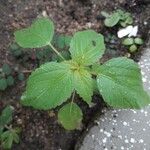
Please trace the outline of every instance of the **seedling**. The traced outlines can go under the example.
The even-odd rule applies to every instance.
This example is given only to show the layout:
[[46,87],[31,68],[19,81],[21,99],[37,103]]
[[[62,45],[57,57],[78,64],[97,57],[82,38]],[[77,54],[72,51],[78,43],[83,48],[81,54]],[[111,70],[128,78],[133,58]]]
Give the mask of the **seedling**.
[[1,145],[0,147],[2,147],[4,149],[11,149],[13,142],[15,143],[19,143],[19,136],[18,134],[20,133],[20,129],[18,128],[14,128],[14,129],[10,126],[7,125],[12,121],[12,117],[13,109],[11,106],[7,106],[2,112],[1,116],[0,117],[0,141]]
[[126,27],[127,25],[131,25],[133,23],[133,19],[131,14],[120,9],[118,9],[114,11],[110,14],[106,13],[108,12],[102,11],[101,13],[105,18],[104,24],[106,25],[104,26],[111,27],[112,27],[118,24],[122,26],[122,27]]
[[[18,67],[17,67],[13,69],[8,64],[4,63],[2,67],[1,69],[0,67],[0,91],[4,91],[9,87],[14,85],[17,80],[17,79],[21,81],[24,80],[24,75],[23,73],[19,71]],[[17,74],[18,78],[16,76]]]
[[137,38],[125,38],[122,43],[124,45],[128,47],[130,52],[133,53],[137,51],[138,50],[138,46],[143,44],[143,40],[141,38],[135,37]]
[[2,68],[0,70],[0,90],[3,91],[9,86],[12,86],[14,83],[14,79],[12,75],[10,74],[12,74],[12,70],[10,66],[7,64],[3,64]]
[[60,62],[49,62],[42,65],[34,71],[33,71],[28,80],[26,90],[21,99],[21,103],[25,106],[31,106],[37,109],[46,110],[52,109],[63,104],[68,100],[68,103],[61,108],[58,113],[58,119],[65,129],[71,130],[80,128],[81,122],[83,116],[80,107],[74,103],[74,98],[76,93],[80,95],[85,102],[90,106],[92,106],[92,97],[95,87],[97,88],[107,104],[116,108],[129,108],[138,109],[147,105],[150,103],[150,98],[148,94],[144,91],[142,81],[140,70],[139,66],[134,61],[124,57],[114,58],[106,62],[102,66],[98,60],[104,55],[105,49],[104,38],[102,34],[99,34],[92,30],[88,30],[76,32],[72,38],[70,44],[69,52],[71,53],[71,60],[66,60],[57,49],[53,46],[52,41],[54,33],[54,25],[52,21],[47,18],[39,18],[28,28],[20,30],[15,32],[15,37],[16,41],[21,47],[26,48],[36,48],[48,46],[63,60]]
[[15,43],[13,43],[11,44],[9,49],[12,55],[18,58],[18,57],[22,56],[24,52],[23,51],[21,47]]

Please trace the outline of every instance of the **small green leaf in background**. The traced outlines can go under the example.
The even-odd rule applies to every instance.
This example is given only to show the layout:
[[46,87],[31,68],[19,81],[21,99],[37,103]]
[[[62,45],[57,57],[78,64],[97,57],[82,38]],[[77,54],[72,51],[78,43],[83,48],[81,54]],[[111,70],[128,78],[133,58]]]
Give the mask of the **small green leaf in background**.
[[64,102],[70,97],[72,92],[73,92],[73,83],[72,85],[73,79],[72,81],[73,77],[72,72],[70,68],[71,66],[65,62],[59,63],[53,62],[49,62],[51,63],[46,63],[39,68],[32,72],[32,73],[28,80],[25,94],[22,97],[22,104],[26,106],[31,106],[38,109],[42,109],[46,110],[51,108],[55,108],[55,107],[60,105]]
[[137,51],[137,46],[134,44],[130,46],[129,50],[132,54],[133,53]]
[[51,41],[53,37],[54,33],[54,25],[52,21],[47,18],[39,18],[41,19],[37,19],[31,26],[31,27],[17,31],[15,33],[15,37],[16,41],[21,47],[26,48],[35,48],[42,47],[48,45]]
[[99,68],[99,74],[97,78],[97,82],[99,90],[103,97],[106,103],[107,103],[115,108],[129,108],[138,109],[147,105],[150,104],[150,98],[148,94],[144,91],[143,86],[141,74],[138,64],[137,64],[132,60],[122,57],[120,58],[115,58],[108,61],[101,66]]
[[115,12],[114,13],[110,15],[110,16],[106,18],[104,22],[105,26],[109,27],[113,27],[114,26],[119,22],[120,18],[120,17],[119,13]]
[[76,32],[71,41],[70,46],[70,50],[72,58],[75,61],[81,65],[90,65],[98,61],[102,56],[104,54],[105,48],[104,40],[103,35],[99,34],[92,30],[86,30],[84,31]]
[[124,45],[132,45],[134,43],[134,39],[132,38],[125,38],[122,43]]
[[65,36],[61,35],[59,35],[57,39],[57,44],[58,48],[63,49],[65,46]]
[[65,49],[63,48],[69,47],[72,37],[73,36],[63,35],[55,35],[53,39],[53,41],[54,45],[60,49]]
[[5,78],[1,78],[3,79],[0,79],[0,90],[4,91],[7,87],[7,82]]
[[135,44],[142,45],[144,43],[142,39],[140,38],[136,38],[135,39],[134,38]]
[[65,38],[65,46],[68,47],[70,46],[70,41],[71,43],[72,36],[70,36],[66,35]]
[[5,149],[11,149],[13,142],[18,143],[19,143],[19,136],[16,130],[15,129],[11,129],[11,130],[6,131],[2,133],[1,138],[2,147]]
[[15,43],[14,43],[10,45],[10,51],[12,54],[13,55],[16,57],[18,57],[22,55],[23,53],[22,49],[20,48],[22,47],[18,47],[20,46]]
[[13,110],[12,106],[7,106],[2,112],[2,114],[0,116],[0,128],[3,127],[8,124],[12,121],[12,116]]
[[68,103],[70,104],[67,104],[60,109],[58,113],[58,120],[62,125],[65,129],[69,130],[80,129],[81,125],[81,123],[83,116],[82,112],[80,108],[77,104],[73,103]]
[[3,64],[2,69],[2,70],[6,75],[10,75],[12,71],[12,70],[8,64]]
[[7,85],[11,86],[14,85],[14,78],[12,76],[8,76],[6,80],[7,81]]
[[25,78],[23,73],[19,73],[18,75],[18,79],[21,81],[25,80],[23,79]]

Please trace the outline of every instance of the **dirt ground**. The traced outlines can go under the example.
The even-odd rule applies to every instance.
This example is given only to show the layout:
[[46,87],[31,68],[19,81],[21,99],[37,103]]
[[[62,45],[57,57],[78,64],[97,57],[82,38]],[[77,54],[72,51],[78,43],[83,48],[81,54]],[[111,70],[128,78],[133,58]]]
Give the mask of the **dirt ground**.
[[[100,14],[101,11],[111,11],[117,8],[121,8],[132,13],[134,17],[134,24],[139,26],[139,35],[146,41],[148,36],[150,17],[150,4],[149,0],[112,0],[110,3],[110,0],[41,0],[1,0],[0,3],[0,68],[3,63],[9,63],[13,67],[18,66],[20,70],[29,70],[37,67],[36,66],[35,63],[30,63],[26,69],[23,64],[21,64],[14,58],[12,56],[8,50],[9,46],[14,40],[13,35],[14,31],[21,28],[25,27],[31,24],[32,21],[39,16],[44,12],[54,21],[55,25],[55,31],[58,33],[62,33],[70,35],[77,31],[90,28],[102,33],[106,38],[109,33],[116,35],[118,28],[108,29],[103,24],[103,18]],[[64,130],[61,126],[57,121],[57,109],[50,111],[38,111],[28,107],[24,107],[19,104],[21,94],[25,89],[25,85],[26,81],[21,81],[23,82],[18,82],[12,87],[8,89],[4,92],[0,92],[0,111],[8,104],[12,105],[15,109],[14,114],[12,125],[16,127],[21,127],[22,131],[20,137],[20,143],[13,146],[12,150],[73,150],[76,143],[78,139],[85,130],[94,123],[94,119],[96,116],[101,114],[101,110],[105,105],[101,97],[97,95],[93,95],[93,100],[96,104],[94,107],[90,108],[76,95],[76,101],[82,108],[84,115],[83,125],[81,130],[68,131]],[[126,55],[127,51],[120,43],[120,41],[114,41],[116,43],[106,42],[107,46],[107,50],[105,55],[103,59],[108,59],[112,57],[122,56]],[[134,60],[138,61],[138,59],[142,53],[142,46],[139,52],[131,56]],[[112,52],[108,49],[112,46],[115,51]],[[26,78],[27,76],[30,74],[26,74]]]

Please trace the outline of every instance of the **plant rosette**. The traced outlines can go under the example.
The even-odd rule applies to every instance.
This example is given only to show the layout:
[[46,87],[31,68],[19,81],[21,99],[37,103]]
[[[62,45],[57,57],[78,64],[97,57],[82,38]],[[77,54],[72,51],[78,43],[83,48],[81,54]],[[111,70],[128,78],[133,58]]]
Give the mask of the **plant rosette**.
[[137,51],[139,46],[140,46],[144,43],[142,39],[137,37],[135,38],[125,38],[122,43],[124,45],[128,47],[130,53],[133,53]]
[[53,51],[61,58],[61,62],[49,62],[42,65],[34,71],[32,73],[29,78],[27,82],[26,90],[23,95],[21,99],[22,105],[27,106],[31,106],[36,109],[45,110],[53,109],[61,105],[69,99],[70,99],[70,102],[66,104],[59,110],[58,115],[58,120],[62,125],[66,129],[71,130],[80,128],[83,116],[82,111],[78,105],[74,103],[74,98],[76,93],[80,95],[85,102],[90,106],[92,105],[92,97],[95,87],[97,87],[105,102],[109,105],[115,108],[126,108],[139,109],[146,106],[150,103],[150,98],[148,94],[144,91],[140,69],[138,65],[132,60],[124,57],[114,58],[106,62],[102,66],[99,62],[99,59],[104,55],[105,49],[104,39],[103,35],[96,32],[92,30],[86,30],[75,33],[71,39],[69,51],[71,55],[71,60],[66,60],[57,49],[53,46],[51,42],[53,38],[54,32],[54,25],[52,21],[47,18],[39,18],[28,28],[23,29],[15,32],[15,37],[16,41],[21,47],[26,48],[37,48],[46,46],[50,46]]

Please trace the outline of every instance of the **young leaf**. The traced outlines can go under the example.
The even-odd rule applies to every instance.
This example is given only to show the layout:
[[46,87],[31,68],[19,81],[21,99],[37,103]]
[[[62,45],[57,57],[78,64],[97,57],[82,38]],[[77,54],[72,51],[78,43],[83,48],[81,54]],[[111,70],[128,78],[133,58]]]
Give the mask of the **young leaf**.
[[2,67],[2,71],[7,75],[11,74],[11,70],[12,71],[9,65],[8,64],[4,64]]
[[81,123],[83,116],[82,112],[80,108],[77,104],[73,103],[68,103],[70,104],[67,104],[60,109],[58,113],[58,119],[59,121],[65,129],[70,130],[79,129],[81,125]]
[[135,39],[135,44],[142,45],[143,44],[143,40],[140,38],[135,38],[134,41]]
[[4,91],[7,87],[7,83],[6,79],[2,78],[1,80],[0,78],[0,90]]
[[15,37],[16,41],[21,47],[26,48],[33,48],[42,47],[48,45],[51,41],[53,37],[54,31],[54,26],[52,21],[47,18],[41,18],[37,20],[31,25],[31,27],[17,31],[15,33]]
[[91,74],[87,71],[85,69],[81,68],[80,71],[75,71],[74,74],[74,87],[78,94],[82,97],[84,101],[90,105],[91,105],[91,103],[93,92],[94,85],[93,80]]
[[103,65],[99,67],[99,74],[97,78],[97,82],[99,90],[103,97],[106,102],[107,103],[111,106],[119,108],[134,108],[138,109],[147,105],[150,103],[150,98],[146,92],[144,91],[142,81],[140,70],[137,64],[131,60],[123,57],[121,58],[115,58],[110,60]]
[[10,130],[3,132],[1,136],[2,146],[4,149],[11,149],[13,141],[13,135]]
[[129,50],[132,54],[133,53],[137,51],[137,46],[134,44],[130,46]]
[[98,61],[102,56],[104,52],[105,48],[104,39],[102,35],[101,34],[97,34],[95,31],[91,30],[84,30],[86,31],[77,32],[73,37],[70,44],[70,49],[71,55],[74,61],[75,61],[80,64],[85,65],[90,65]]
[[13,142],[18,143],[19,143],[19,137],[17,133],[14,129],[13,129],[3,132],[1,136],[2,146],[4,149],[11,149]]
[[11,106],[7,106],[2,112],[2,113],[0,117],[0,128],[2,128],[6,125],[12,121],[12,116],[13,110]]
[[23,73],[20,72],[18,75],[18,79],[21,81],[23,81],[25,77]]
[[14,83],[14,78],[12,76],[8,76],[6,80],[7,81],[7,85],[12,86]]
[[39,68],[35,70],[29,78],[28,83],[27,81],[27,86],[25,94],[22,97],[22,104],[26,106],[31,106],[38,109],[42,109],[46,110],[47,109],[54,108],[59,105],[60,105],[64,102],[70,97],[73,90],[72,77],[72,73],[70,69],[70,65],[64,62],[61,63],[51,62],[43,65]]
[[134,42],[133,38],[126,38],[124,39],[122,44],[125,45],[132,45]]
[[108,17],[106,18],[104,22],[105,26],[109,27],[113,27],[114,26],[119,22],[120,18],[120,14],[116,12],[114,13]]

